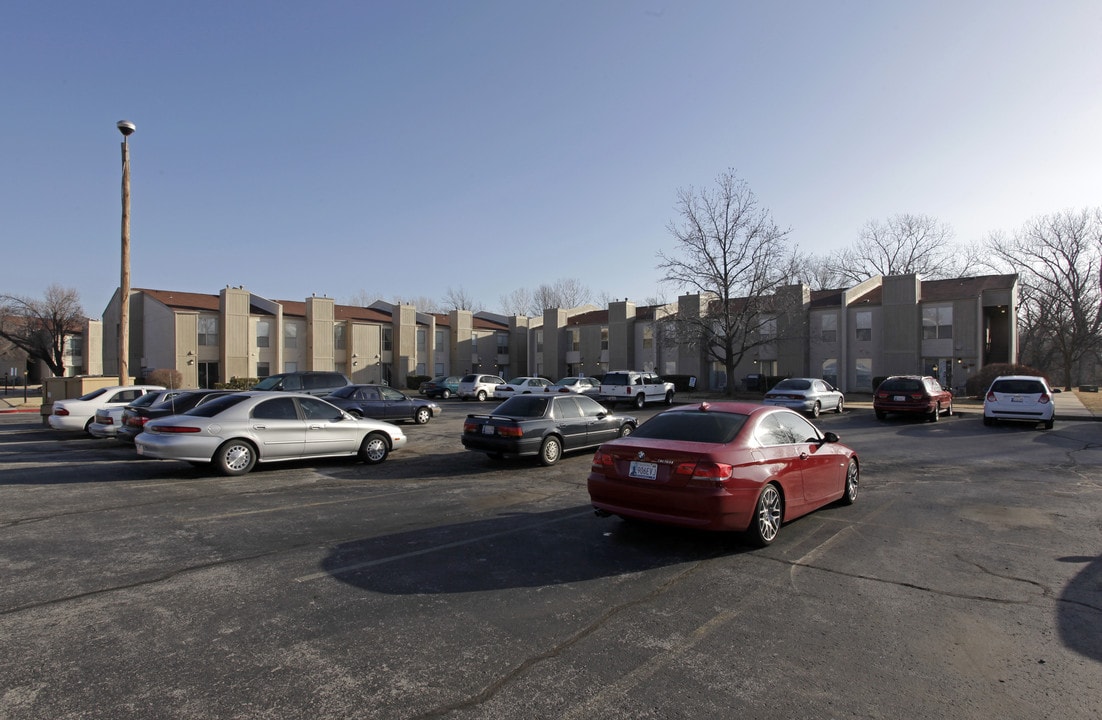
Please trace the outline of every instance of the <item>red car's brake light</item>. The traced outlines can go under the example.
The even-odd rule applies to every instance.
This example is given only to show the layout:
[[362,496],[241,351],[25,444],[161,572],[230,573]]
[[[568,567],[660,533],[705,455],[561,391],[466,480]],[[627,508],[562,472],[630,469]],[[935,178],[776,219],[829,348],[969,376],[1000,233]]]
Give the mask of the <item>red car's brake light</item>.
[[167,425],[162,425],[158,426],[153,426],[152,431],[160,433],[181,434],[194,433],[198,433],[202,431],[202,429],[197,427],[191,426]]
[[994,402],[997,401],[997,397],[995,393],[996,392],[990,391],[986,396],[986,400],[990,402]]
[[598,450],[595,454],[592,463],[592,471],[603,472],[612,468],[614,464],[613,456],[608,452]]
[[53,414],[60,416],[66,416],[70,414],[68,410],[62,407],[63,408],[58,408],[54,410]]
[[473,433],[478,432],[479,424],[474,422],[465,422],[463,426],[463,433]]
[[694,484],[711,487],[721,484],[731,478],[733,471],[733,466],[729,464],[702,461],[698,462],[678,462],[674,467],[674,476],[684,478],[688,484]]
[[1047,404],[1051,400],[1050,396],[1046,393],[1042,393],[1037,400],[1041,404]]

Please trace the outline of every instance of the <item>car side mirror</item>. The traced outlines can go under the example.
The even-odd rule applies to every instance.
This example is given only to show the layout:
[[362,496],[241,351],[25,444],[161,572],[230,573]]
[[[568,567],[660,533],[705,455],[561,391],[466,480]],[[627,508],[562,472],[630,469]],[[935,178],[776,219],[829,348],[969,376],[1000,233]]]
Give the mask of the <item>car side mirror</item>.
[[824,433],[823,438],[823,442],[828,443],[835,443],[839,442],[840,438],[836,433],[828,431]]
[[597,419],[604,420],[608,415],[608,413],[606,412],[600,412],[596,415]]

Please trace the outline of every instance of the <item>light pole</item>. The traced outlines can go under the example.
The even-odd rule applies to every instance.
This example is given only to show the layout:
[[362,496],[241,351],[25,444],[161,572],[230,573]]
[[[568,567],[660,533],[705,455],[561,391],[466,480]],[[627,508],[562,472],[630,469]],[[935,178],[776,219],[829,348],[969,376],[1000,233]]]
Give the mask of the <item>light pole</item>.
[[132,122],[122,120],[117,122],[117,127],[123,136],[122,149],[122,200],[121,245],[120,308],[119,335],[119,385],[127,385],[129,381],[128,361],[129,343],[130,243],[130,178],[129,153],[127,139],[137,128]]

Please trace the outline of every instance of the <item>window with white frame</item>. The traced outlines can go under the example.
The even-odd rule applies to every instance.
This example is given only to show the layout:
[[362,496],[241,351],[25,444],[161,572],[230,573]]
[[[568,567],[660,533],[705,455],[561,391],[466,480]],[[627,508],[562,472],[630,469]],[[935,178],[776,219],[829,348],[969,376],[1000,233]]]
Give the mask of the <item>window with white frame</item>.
[[422,353],[426,352],[427,344],[427,330],[424,328],[418,328],[416,334],[416,344],[418,353]]
[[570,330],[569,343],[570,350],[576,352],[580,351],[580,338],[581,332],[579,328],[573,328]]
[[198,345],[203,346],[218,346],[218,317],[199,317],[197,322],[198,336]]
[[923,339],[952,339],[952,306],[937,306],[935,307],[923,307],[922,312]]
[[436,351],[440,352],[445,349],[445,331],[441,329],[437,329],[435,332],[435,347]]
[[497,353],[501,355],[507,355],[509,352],[509,337],[507,333],[499,333],[496,335]]
[[606,352],[609,348],[609,331],[608,327],[601,327],[601,350]]
[[346,335],[346,326],[340,323],[334,324],[334,349],[339,350],[343,350],[347,348]]
[[291,323],[289,323],[284,325],[284,347],[290,349],[296,349],[298,346],[298,325]]
[[392,346],[393,328],[384,328],[382,336],[383,348],[384,351],[392,351]]
[[823,342],[832,343],[837,341],[837,334],[838,316],[832,313],[826,314],[820,316],[820,337]]
[[649,350],[654,348],[654,326],[649,324],[643,327],[643,331],[642,346],[644,350]]
[[266,348],[270,347],[270,322],[266,320],[258,320],[256,326],[256,344],[258,348]]
[[543,330],[541,329],[536,331],[536,353],[543,353]]
[[270,376],[270,365],[268,361],[257,362],[257,378],[264,378]]
[[872,311],[860,311],[855,314],[855,339],[859,341],[872,341]]
[[284,362],[284,372],[298,372],[298,366],[297,362]]
[[872,362],[871,358],[857,358],[855,362],[855,375],[856,387],[859,389],[865,389],[872,390]]
[[762,321],[759,332],[762,339],[765,340],[769,340],[776,337],[777,331],[777,323],[775,318],[769,318]]

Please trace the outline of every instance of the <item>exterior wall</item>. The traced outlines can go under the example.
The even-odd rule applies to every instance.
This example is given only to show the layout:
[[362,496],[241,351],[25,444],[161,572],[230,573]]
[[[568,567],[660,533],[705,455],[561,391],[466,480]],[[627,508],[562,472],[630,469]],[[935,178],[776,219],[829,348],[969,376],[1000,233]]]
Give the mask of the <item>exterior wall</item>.
[[394,349],[391,365],[393,382],[401,387],[405,386],[407,376],[414,373],[418,364],[416,311],[414,307],[409,305],[399,305],[394,309],[393,318],[393,343]]
[[143,330],[140,337],[140,343],[136,347],[141,353],[141,368],[143,372],[158,369],[179,369],[180,363],[175,350],[178,346],[176,329],[175,314],[171,309],[143,294],[132,298],[131,309],[141,308],[138,313],[142,319]]
[[[200,349],[198,345],[198,320],[199,314],[195,312],[175,312],[173,320],[165,321],[172,326],[174,337],[173,347],[175,348],[174,366],[182,375],[182,386],[190,388],[198,387],[198,366],[197,362],[200,356]],[[171,313],[171,309],[165,308],[166,312]]]
[[256,348],[252,338],[256,328],[250,321],[250,293],[242,288],[232,288],[226,287],[220,294],[219,340],[221,349],[219,360],[222,379],[255,377],[255,359],[250,357],[251,350]]
[[334,371],[336,362],[334,345],[335,301],[330,298],[311,297],[306,300],[306,354],[305,359],[307,366],[300,370]]
[[[922,336],[921,313],[919,306],[921,283],[917,276],[913,274],[883,278],[883,290],[882,313],[878,322],[874,313],[873,338],[873,347],[879,345],[882,349],[882,365],[874,362],[873,372],[874,376],[918,373],[921,369],[921,350],[920,343]],[[877,341],[878,334],[883,340]]]
[[474,346],[472,339],[473,323],[473,313],[463,310],[453,310],[449,315],[449,320],[453,331],[450,338],[451,346],[451,357],[456,360],[455,374],[460,375],[474,371],[476,363],[478,363],[477,350]]
[[[557,378],[565,376],[567,362],[571,362],[566,356],[571,350],[569,335],[565,329],[568,315],[566,311],[558,308],[544,309],[543,318],[543,359],[541,375]],[[576,363],[579,359],[580,353],[576,353],[572,361]]]
[[635,304],[625,300],[609,303],[609,357],[607,370],[637,370],[635,353],[636,347],[635,336],[636,308]]

